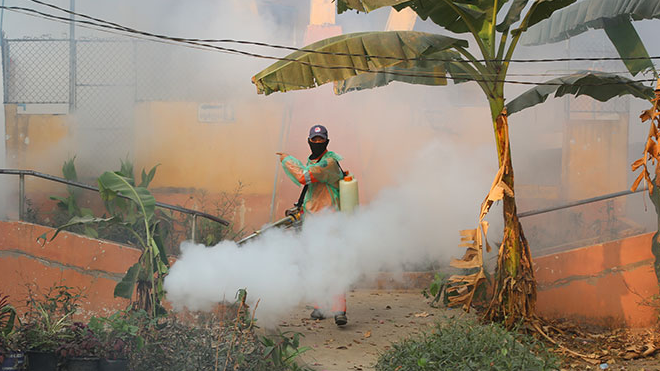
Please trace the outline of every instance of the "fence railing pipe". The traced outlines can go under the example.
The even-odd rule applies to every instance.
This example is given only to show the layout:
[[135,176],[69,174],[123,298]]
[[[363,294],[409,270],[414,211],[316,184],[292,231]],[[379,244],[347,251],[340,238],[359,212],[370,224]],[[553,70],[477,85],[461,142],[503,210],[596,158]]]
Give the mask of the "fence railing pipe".
[[192,218],[192,227],[191,238],[193,243],[197,242],[196,241],[196,229],[197,219],[197,215],[193,215]]
[[19,178],[19,220],[24,222],[25,218],[25,175],[20,173]]
[[629,190],[604,195],[572,202],[557,206],[523,212],[517,214],[518,218],[522,218],[541,214],[582,205],[591,203],[629,195],[645,191],[649,189],[646,187],[635,190],[634,192]]
[[[80,182],[67,180],[67,179],[54,176],[34,171],[35,170],[5,169],[0,168],[0,174],[15,175],[19,175],[19,191],[21,199],[21,210],[24,210],[24,198],[25,194],[24,189],[24,179],[25,175],[32,176],[76,187],[98,192],[100,190],[96,187],[92,186]],[[174,205],[157,202],[154,204],[158,207],[180,212],[182,213],[191,215],[195,217],[198,216],[214,221],[225,226],[229,226],[230,222],[218,217],[202,212]],[[118,197],[128,199],[130,198],[119,194]],[[19,209],[19,218],[23,215]]]

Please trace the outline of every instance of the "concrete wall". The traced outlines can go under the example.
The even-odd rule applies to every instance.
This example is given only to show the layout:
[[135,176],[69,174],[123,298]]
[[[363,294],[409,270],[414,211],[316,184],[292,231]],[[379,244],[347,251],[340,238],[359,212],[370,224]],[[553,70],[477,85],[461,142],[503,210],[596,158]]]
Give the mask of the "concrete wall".
[[537,309],[540,314],[552,318],[570,318],[580,322],[609,327],[646,327],[658,322],[658,310],[644,303],[659,293],[657,280],[652,266],[654,257],[651,252],[651,241],[653,232],[612,242],[586,247],[551,255],[534,258],[538,291]]
[[[587,324],[611,327],[627,326],[632,327],[650,326],[658,321],[658,312],[643,302],[659,293],[657,281],[652,268],[653,257],[650,251],[651,234],[644,234],[613,242],[535,258],[536,277],[539,284],[537,308],[539,314],[552,318],[569,318]],[[0,222],[0,292],[10,295],[12,303],[19,306],[23,303],[27,292],[26,285],[33,285],[43,290],[57,283],[81,288],[86,296],[83,303],[81,314],[87,316],[94,314],[104,314],[126,307],[128,300],[113,298],[114,287],[128,268],[137,261],[141,251],[121,245],[64,232],[53,241],[42,247],[35,239],[44,232],[52,233],[53,229],[22,222]],[[432,277],[429,273],[409,273],[400,277],[381,275],[359,284],[361,288],[424,287]]]
[[82,302],[80,317],[87,317],[94,315],[106,315],[127,306],[129,300],[113,297],[114,287],[121,279],[129,267],[135,263],[140,255],[140,251],[113,243],[92,239],[64,231],[53,241],[42,246],[35,239],[46,231],[52,236],[54,229],[23,222],[0,222],[0,292],[10,296],[10,302],[20,310],[23,310],[29,286],[40,291],[46,290],[56,284],[80,288],[85,296]]

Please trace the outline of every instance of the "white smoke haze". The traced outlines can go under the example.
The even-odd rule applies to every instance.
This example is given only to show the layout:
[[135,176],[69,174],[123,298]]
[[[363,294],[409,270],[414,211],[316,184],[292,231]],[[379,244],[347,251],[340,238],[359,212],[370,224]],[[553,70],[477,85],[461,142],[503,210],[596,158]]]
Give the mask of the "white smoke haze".
[[364,205],[353,215],[328,212],[308,217],[299,233],[289,230],[273,229],[239,247],[233,241],[225,241],[211,248],[188,242],[181,244],[182,255],[173,265],[165,281],[167,297],[177,309],[210,310],[215,303],[234,298],[238,289],[247,288],[249,305],[261,299],[255,315],[264,326],[270,327],[301,303],[316,303],[329,309],[332,296],[348,290],[368,273],[383,271],[400,271],[407,266],[438,261],[447,262],[450,257],[460,257],[465,250],[458,247],[460,229],[475,228],[480,200],[487,190],[491,173],[484,164],[485,153],[473,149],[469,152],[442,141],[433,141],[419,152],[409,168],[401,172],[398,185],[381,191],[371,204]]

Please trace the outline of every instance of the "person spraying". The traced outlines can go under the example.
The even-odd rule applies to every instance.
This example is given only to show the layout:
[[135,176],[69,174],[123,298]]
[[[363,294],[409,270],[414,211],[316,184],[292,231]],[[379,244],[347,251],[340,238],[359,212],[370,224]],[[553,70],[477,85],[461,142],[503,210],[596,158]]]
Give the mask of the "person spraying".
[[[287,210],[287,215],[301,213],[304,221],[306,214],[312,214],[327,209],[338,211],[340,206],[340,194],[339,183],[345,175],[339,163],[341,156],[327,149],[329,142],[328,131],[323,125],[315,125],[310,128],[308,142],[311,152],[305,164],[296,158],[285,153],[277,153],[286,174],[295,184],[303,186],[303,190],[298,201],[292,209]],[[331,311],[334,315],[335,323],[339,326],[347,325],[346,306],[346,298],[343,294],[334,297]],[[316,306],[310,316],[315,319],[324,319],[328,309]]]

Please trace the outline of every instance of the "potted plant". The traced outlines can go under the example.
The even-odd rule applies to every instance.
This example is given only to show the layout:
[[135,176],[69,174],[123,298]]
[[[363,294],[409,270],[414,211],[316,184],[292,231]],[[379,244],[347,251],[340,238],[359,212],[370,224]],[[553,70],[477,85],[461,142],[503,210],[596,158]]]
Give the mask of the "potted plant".
[[57,348],[66,336],[64,331],[69,321],[69,316],[67,315],[61,317],[55,316],[47,311],[41,306],[36,304],[37,313],[28,316],[28,321],[19,328],[18,333],[19,341],[25,345],[28,368],[29,371],[57,371],[58,360],[56,352]]
[[101,353],[102,345],[100,340],[96,334],[86,325],[79,322],[75,322],[67,327],[65,339],[63,343],[58,347],[57,352],[64,361],[65,369],[69,371],[97,371],[99,366],[99,356]]
[[16,333],[12,331],[11,333],[0,332],[0,370],[6,371],[23,370],[25,361],[25,355],[17,339]]
[[134,316],[130,316],[130,310],[117,312],[108,317],[92,317],[89,322],[89,326],[97,335],[101,339],[102,347],[100,366],[100,371],[128,371],[128,356],[131,349],[141,350],[143,340],[139,333],[139,328],[134,322],[138,320]]
[[16,311],[14,307],[9,304],[9,296],[0,294],[0,366],[3,371],[16,370],[21,370],[24,365],[24,354],[19,346],[14,330],[16,319]]

